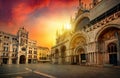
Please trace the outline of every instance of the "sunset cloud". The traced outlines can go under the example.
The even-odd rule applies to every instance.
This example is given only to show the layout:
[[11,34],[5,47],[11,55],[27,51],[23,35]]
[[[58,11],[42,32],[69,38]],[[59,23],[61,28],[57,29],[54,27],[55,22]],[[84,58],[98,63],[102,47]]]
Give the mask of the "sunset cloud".
[[[40,43],[40,45],[51,47],[54,43],[55,45],[55,34],[57,29],[60,28],[61,28],[62,25],[70,21],[70,17],[76,12],[74,12],[77,8],[78,4],[78,0],[0,0],[0,30],[14,34],[16,34],[16,33],[19,28],[19,27],[24,26],[30,33],[30,38],[36,40],[37,40],[38,43]],[[88,2],[91,0],[86,0],[84,1]],[[83,1],[85,0],[81,0]]]
[[26,20],[28,15],[33,12],[37,9],[42,9],[40,8],[47,7],[49,4],[50,0],[20,0],[22,1],[14,0],[1,0],[0,3],[1,4],[2,4],[0,7],[2,7],[0,10],[0,18],[1,16],[0,21],[7,23],[9,24],[7,25],[11,25],[13,22],[13,25],[16,24],[22,23]]

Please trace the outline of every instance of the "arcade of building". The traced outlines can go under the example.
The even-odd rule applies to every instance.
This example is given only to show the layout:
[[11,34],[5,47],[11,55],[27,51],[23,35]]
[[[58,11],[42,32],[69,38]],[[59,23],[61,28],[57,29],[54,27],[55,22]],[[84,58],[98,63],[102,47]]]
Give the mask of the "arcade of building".
[[56,41],[56,45],[52,47],[52,63],[55,64],[71,64],[90,65],[120,65],[120,0],[93,0],[92,5],[92,6],[89,10],[84,8],[81,3],[80,1],[79,3],[80,5],[76,15],[74,19],[72,18],[70,19],[71,25],[72,26],[71,30],[65,30],[63,34],[62,35],[57,32],[56,34],[57,36]]

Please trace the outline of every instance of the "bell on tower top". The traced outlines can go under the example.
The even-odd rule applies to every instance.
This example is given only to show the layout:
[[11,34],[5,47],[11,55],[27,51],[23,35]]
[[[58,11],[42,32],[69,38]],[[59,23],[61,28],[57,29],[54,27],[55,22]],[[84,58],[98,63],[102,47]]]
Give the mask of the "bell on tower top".
[[19,28],[25,30],[25,27],[23,26]]
[[24,34],[28,35],[28,31],[26,30],[24,26],[22,27],[20,27],[17,33],[18,36],[22,35],[20,34]]
[[21,30],[23,32],[27,32],[24,26],[22,27],[20,27],[19,30]]
[[24,26],[21,28],[24,29]]

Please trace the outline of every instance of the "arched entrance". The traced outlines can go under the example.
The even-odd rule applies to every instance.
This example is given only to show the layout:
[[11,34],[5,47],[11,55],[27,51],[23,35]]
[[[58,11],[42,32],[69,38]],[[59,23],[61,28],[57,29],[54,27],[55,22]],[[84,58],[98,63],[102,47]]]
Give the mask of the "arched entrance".
[[21,54],[19,63],[21,64],[25,64],[26,59],[25,56],[26,55],[22,55]]
[[86,46],[86,38],[84,36],[86,35],[80,34],[79,33],[74,36],[73,37],[73,38],[70,43],[70,52],[71,60],[71,64],[83,64],[84,61],[85,63],[86,58],[85,49],[84,49]]
[[115,43],[110,43],[107,48],[108,48],[109,56],[109,63],[115,65],[117,65],[117,44]]
[[[118,63],[119,58],[117,57],[120,57],[119,54],[120,50],[118,49],[120,46],[119,41],[120,43],[120,40],[118,38],[120,35],[120,29],[116,27],[108,27],[106,28],[99,34],[98,39],[98,50],[99,56],[98,61],[99,59],[100,64],[106,64],[117,65]],[[116,35],[117,34],[119,35]]]
[[55,63],[58,64],[59,54],[59,50],[57,48],[55,51]]
[[65,64],[66,52],[65,54],[66,48],[67,47],[63,46],[61,48],[61,63],[64,64]]
[[78,49],[76,51],[76,63],[79,64],[85,64],[86,62],[86,56],[85,51],[82,47],[78,47]]

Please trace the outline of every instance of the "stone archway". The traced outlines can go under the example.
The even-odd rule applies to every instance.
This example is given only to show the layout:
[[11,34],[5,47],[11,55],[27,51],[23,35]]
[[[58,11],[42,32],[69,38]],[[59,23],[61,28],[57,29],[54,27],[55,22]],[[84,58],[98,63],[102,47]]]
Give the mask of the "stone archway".
[[85,64],[86,62],[86,56],[84,48],[79,46],[80,47],[76,48],[76,52],[75,50],[76,54],[76,64]]
[[58,64],[59,54],[59,50],[57,48],[55,51],[55,64]]
[[75,28],[75,31],[78,31],[82,29],[87,25],[89,24],[90,20],[88,17],[84,17],[80,19]]
[[88,12],[84,13],[81,15],[77,17],[75,21],[73,30],[76,31],[77,30],[81,30],[81,28],[84,28],[90,21],[90,16]]
[[[99,33],[98,39],[97,37],[98,46],[98,50],[99,56],[98,60],[100,64],[108,64],[117,65],[118,61],[120,61],[120,57],[119,59],[120,55],[119,57],[120,52],[119,54],[120,50],[118,48],[120,47],[120,43],[119,45],[120,40],[117,38],[120,37],[120,29],[116,27],[109,27],[105,28],[101,33]],[[113,48],[113,45],[115,47]],[[112,50],[114,49],[115,49],[116,50]],[[115,51],[117,52],[114,52]]]
[[19,64],[25,64],[26,60],[25,55],[21,55],[20,57]]
[[[82,64],[81,61],[81,57],[85,56],[85,50],[84,48],[86,47],[86,38],[84,36],[86,35],[82,36],[81,34],[77,34],[74,36],[73,37],[70,43],[70,54],[71,60],[71,64]],[[81,53],[83,53],[84,51],[84,54]]]
[[66,63],[66,59],[65,61],[66,55],[66,46],[61,46],[60,50],[61,48],[61,63],[64,64]]
[[117,65],[117,44],[115,43],[109,43],[107,47],[107,48],[109,55],[109,64]]

